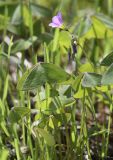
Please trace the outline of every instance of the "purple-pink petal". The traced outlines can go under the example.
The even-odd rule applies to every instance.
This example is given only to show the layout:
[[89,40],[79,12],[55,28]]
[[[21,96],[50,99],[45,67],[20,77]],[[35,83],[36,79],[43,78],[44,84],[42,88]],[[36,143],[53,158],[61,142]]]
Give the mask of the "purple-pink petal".
[[58,14],[52,18],[52,22],[48,25],[54,28],[56,27],[57,28],[58,27],[59,29],[62,25],[63,24],[62,15],[59,11]]
[[51,23],[48,25],[54,28],[55,27],[59,27],[59,25],[54,23]]
[[52,19],[52,23],[58,24],[59,26],[60,22],[58,18],[58,16],[54,16]]
[[57,16],[61,24],[62,22],[63,24],[62,16],[61,12],[58,12]]

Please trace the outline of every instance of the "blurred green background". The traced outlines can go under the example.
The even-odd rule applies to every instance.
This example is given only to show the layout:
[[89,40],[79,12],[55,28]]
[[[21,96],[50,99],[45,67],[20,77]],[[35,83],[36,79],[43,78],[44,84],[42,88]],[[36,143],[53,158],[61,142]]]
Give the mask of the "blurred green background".
[[[112,135],[110,131],[112,107],[112,70],[110,67],[110,73],[108,67],[112,65],[113,55],[113,0],[0,0],[0,150],[1,160],[11,159],[24,160],[50,160],[74,160],[78,159],[83,160],[84,157],[98,160],[99,158],[104,160],[105,156],[107,157],[107,149],[113,145],[111,141],[109,144],[109,134],[112,140]],[[28,80],[25,75],[31,72],[30,68],[39,62],[48,62],[52,63],[40,66],[49,73],[47,84],[45,83],[32,91],[29,91],[30,84],[28,86],[28,90],[25,92],[19,90],[23,85],[20,80],[23,75]],[[54,29],[48,26],[52,19],[59,11],[61,12],[65,26],[68,30]],[[77,53],[72,56],[72,51],[73,43],[76,39],[77,45]],[[66,81],[65,85],[57,85],[57,81],[59,82],[62,75]],[[33,80],[38,80],[39,77],[31,77],[30,82],[35,84]],[[66,78],[69,76],[65,71],[71,73],[69,82]],[[48,85],[48,80],[56,82]],[[108,155],[113,156],[111,150],[109,150]],[[101,87],[100,81],[101,77],[103,83]],[[19,86],[20,88],[16,88],[19,81],[20,82]],[[36,130],[32,127],[39,126]],[[44,74],[41,71],[40,77]],[[43,84],[43,78],[40,84]],[[71,53],[71,61],[69,58]],[[103,85],[107,83],[107,87]],[[56,79],[51,80],[51,77]],[[81,85],[81,78],[83,82]],[[109,56],[104,59],[107,55]],[[106,70],[108,71],[106,75]]]

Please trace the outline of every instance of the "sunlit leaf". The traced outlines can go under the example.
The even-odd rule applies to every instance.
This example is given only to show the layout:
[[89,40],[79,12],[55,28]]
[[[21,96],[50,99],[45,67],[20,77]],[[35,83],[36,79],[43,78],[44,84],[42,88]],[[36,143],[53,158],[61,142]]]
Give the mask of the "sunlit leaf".
[[101,21],[96,17],[94,16],[92,16],[91,20],[92,18],[92,24],[90,28],[81,38],[92,39],[90,38],[95,38],[102,39],[106,37],[113,37],[113,30],[112,30],[109,28]]
[[79,70],[81,73],[88,72],[94,72],[94,68],[93,64],[89,63],[87,63],[83,64],[82,66],[80,66]]
[[61,31],[63,32],[60,32],[59,39],[59,44],[62,46],[66,46],[64,47],[69,48],[71,45],[71,40],[72,38],[69,32],[65,31]]
[[[84,90],[82,86],[81,85],[80,83],[78,90],[77,91],[73,96],[75,99],[79,99],[84,97]],[[89,95],[88,94],[87,89],[85,92],[85,96]]]
[[2,149],[0,150],[1,160],[7,160],[8,159],[9,151],[5,149]]

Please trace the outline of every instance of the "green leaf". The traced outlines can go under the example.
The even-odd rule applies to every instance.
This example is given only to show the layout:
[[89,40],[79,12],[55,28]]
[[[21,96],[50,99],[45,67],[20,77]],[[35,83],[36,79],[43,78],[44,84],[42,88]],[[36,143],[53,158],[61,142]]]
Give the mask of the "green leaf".
[[91,20],[92,18],[92,24],[88,32],[87,32],[80,38],[84,38],[88,39],[95,38],[102,39],[106,37],[113,37],[113,31],[109,28],[101,21],[96,17],[94,16],[92,16]]
[[72,81],[71,85],[74,90],[77,91],[78,91],[79,87],[81,84],[80,85],[81,81],[81,80],[83,76],[81,73],[79,76],[78,76],[73,80]]
[[80,19],[80,20],[74,28],[73,31],[73,33],[75,36],[78,35],[78,37],[81,37],[88,32],[91,27],[92,24],[91,19],[91,18],[85,16],[85,17]]
[[104,74],[102,77],[101,84],[104,85],[109,85],[113,84],[113,62],[110,67],[108,69]]
[[109,90],[108,86],[99,86],[101,87],[96,87],[97,90],[103,92],[107,92]]
[[[18,4],[19,3],[15,0],[16,1],[12,1],[8,0],[9,1],[4,1],[0,0],[0,14],[5,16],[7,15],[5,14],[4,14],[6,10],[6,6],[7,6],[7,10],[8,14],[7,13],[8,17],[12,17],[13,14],[15,9]],[[5,20],[6,17],[3,19]]]
[[100,74],[92,73],[85,73],[83,77],[82,84],[83,87],[95,87],[100,85],[101,84],[101,80],[102,76]]
[[[21,5],[18,5],[15,10],[12,17],[11,22],[13,24],[18,25],[22,23],[23,22],[25,26],[29,27],[30,23],[30,11],[27,5],[25,4],[23,4],[21,9]],[[48,9],[48,8],[32,3],[31,2],[30,7],[32,15],[32,17],[35,17],[35,19],[38,18],[46,17],[50,17],[52,13],[51,10]],[[23,18],[20,11],[22,10],[23,14]]]
[[[21,11],[20,13],[21,7],[19,4],[14,11],[13,15],[11,19],[11,23],[16,25],[21,24],[22,20]],[[24,8],[24,7],[23,6],[23,8]]]
[[96,17],[102,22],[109,28],[113,29],[113,23],[111,18],[103,14],[96,14]]
[[65,113],[65,114],[67,121],[67,122],[71,120],[71,113]]
[[[13,24],[18,25],[22,23],[23,22],[25,26],[29,27],[30,23],[30,13],[28,8],[27,5],[23,5],[21,9],[21,5],[18,5],[15,10],[12,17],[11,22]],[[20,11],[21,11],[22,8],[23,16],[22,18],[22,16]]]
[[2,56],[6,58],[8,58],[8,54],[4,52],[0,52],[0,56]]
[[40,128],[37,128],[38,133],[43,137],[49,146],[54,146],[55,145],[55,141],[53,136],[45,130]]
[[[73,97],[77,99],[83,98],[84,96],[84,90],[81,84],[80,84],[78,89],[76,93],[75,93]],[[88,93],[86,89],[85,96],[88,96]]]
[[59,37],[59,44],[62,46],[66,46],[64,47],[69,48],[71,45],[71,40],[72,38],[69,32],[65,31],[61,31]]
[[30,38],[27,40],[22,39],[18,40],[13,44],[11,52],[14,53],[19,52],[17,51],[22,51],[28,49],[37,39],[37,37],[33,36],[32,39]]
[[100,65],[105,66],[110,66],[113,62],[113,50],[112,52],[102,59],[101,63],[100,64]]
[[4,28],[5,25],[6,27],[6,22],[10,21],[9,20],[9,18],[3,15],[0,15],[0,30],[3,30]]
[[66,107],[71,105],[75,103],[75,99],[73,97],[69,97],[69,98],[65,96],[59,96],[59,100],[60,99],[62,105]]
[[49,120],[49,126],[53,129],[54,129],[54,125],[53,120],[54,117],[50,117]]
[[30,109],[26,107],[15,107],[10,111],[9,115],[9,119],[12,123],[16,123],[24,117],[30,113]]
[[1,149],[0,152],[1,160],[7,160],[10,153],[9,154],[9,150],[3,149]]
[[52,13],[51,10],[50,10],[47,8],[37,4],[32,3],[31,6],[32,15],[36,17],[40,17],[38,18],[43,17],[50,17]]
[[90,63],[86,63],[84,64],[81,66],[80,66],[79,70],[81,73],[88,72],[94,72],[94,69],[93,64]]
[[40,41],[44,43],[45,41],[48,45],[50,42],[53,38],[51,34],[49,33],[41,33],[38,38],[39,38]]
[[25,73],[19,82],[17,88],[21,90],[28,90],[35,89],[40,86],[46,84],[44,83],[48,83],[51,84],[64,82],[70,78],[71,76],[67,73],[61,68],[53,64],[49,63],[42,63],[38,64]]
[[8,31],[17,35],[22,35],[21,30],[21,26],[20,25],[16,26],[18,25],[14,25],[10,23],[8,23],[7,28]]

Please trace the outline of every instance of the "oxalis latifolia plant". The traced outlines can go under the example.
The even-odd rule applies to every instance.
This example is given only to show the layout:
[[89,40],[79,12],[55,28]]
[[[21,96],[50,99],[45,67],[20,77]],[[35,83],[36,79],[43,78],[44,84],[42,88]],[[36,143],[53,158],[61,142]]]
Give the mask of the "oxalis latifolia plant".
[[[48,25],[54,28],[58,28],[55,35],[52,45],[54,46],[52,49],[53,53],[59,53],[57,46],[59,40],[58,38],[62,32],[64,37],[66,33],[66,38],[69,38],[68,42],[70,42],[69,49],[68,47],[69,59],[77,62],[76,70],[70,74],[56,64],[52,63],[51,59],[51,55],[53,60],[54,56],[49,54],[50,49],[45,43],[44,50],[45,62],[36,64],[35,66],[26,72],[18,82],[18,89],[22,90],[26,92],[28,96],[28,100],[30,99],[29,94],[30,90],[36,91],[36,98],[35,111],[31,108],[30,101],[27,108],[18,107],[14,108],[14,110],[9,117],[17,115],[19,120],[26,117],[23,122],[25,126],[23,126],[23,134],[24,132],[24,127],[27,127],[27,131],[29,136],[29,140],[27,140],[27,144],[30,146],[31,156],[35,160],[38,156],[41,159],[55,160],[60,159],[68,159],[66,160],[75,159],[93,159],[93,156],[104,159],[106,156],[107,158],[109,140],[111,120],[111,115],[108,116],[108,120],[107,127],[103,125],[102,127],[98,124],[94,105],[95,97],[95,93],[100,95],[104,97],[107,103],[110,108],[110,114],[112,111],[112,94],[108,91],[111,87],[107,87],[112,84],[112,75],[113,65],[111,61],[111,57],[113,56],[112,52],[101,60],[100,66],[111,66],[102,75],[99,71],[100,68],[96,70],[94,64],[89,61],[83,65],[79,62],[75,56],[77,52],[77,46],[81,48],[81,46],[78,42],[64,25],[61,12],[52,18],[52,22]],[[88,124],[88,117],[93,121],[93,125]],[[101,137],[102,135],[101,146],[96,138]],[[65,44],[66,39],[60,38],[63,39],[61,44]],[[33,118],[30,117],[30,113],[35,113]],[[95,140],[96,142],[95,146],[91,147]],[[17,146],[17,153],[18,157],[20,157]],[[93,21],[97,23],[97,19]],[[85,51],[84,55],[87,56]],[[61,32],[58,32],[60,28]]]
[[[69,47],[68,57],[69,55],[69,63],[72,59],[73,61],[75,57],[75,55],[77,52],[77,47],[78,43],[77,42],[77,37],[75,41],[75,38],[69,31],[65,26],[63,21],[61,12],[58,12],[58,14],[52,18],[52,22],[48,25],[51,26],[53,28],[58,28],[65,31],[69,32],[70,36],[71,38],[72,36],[71,43],[72,45],[70,49]],[[72,53],[71,55],[71,51],[72,49]]]

